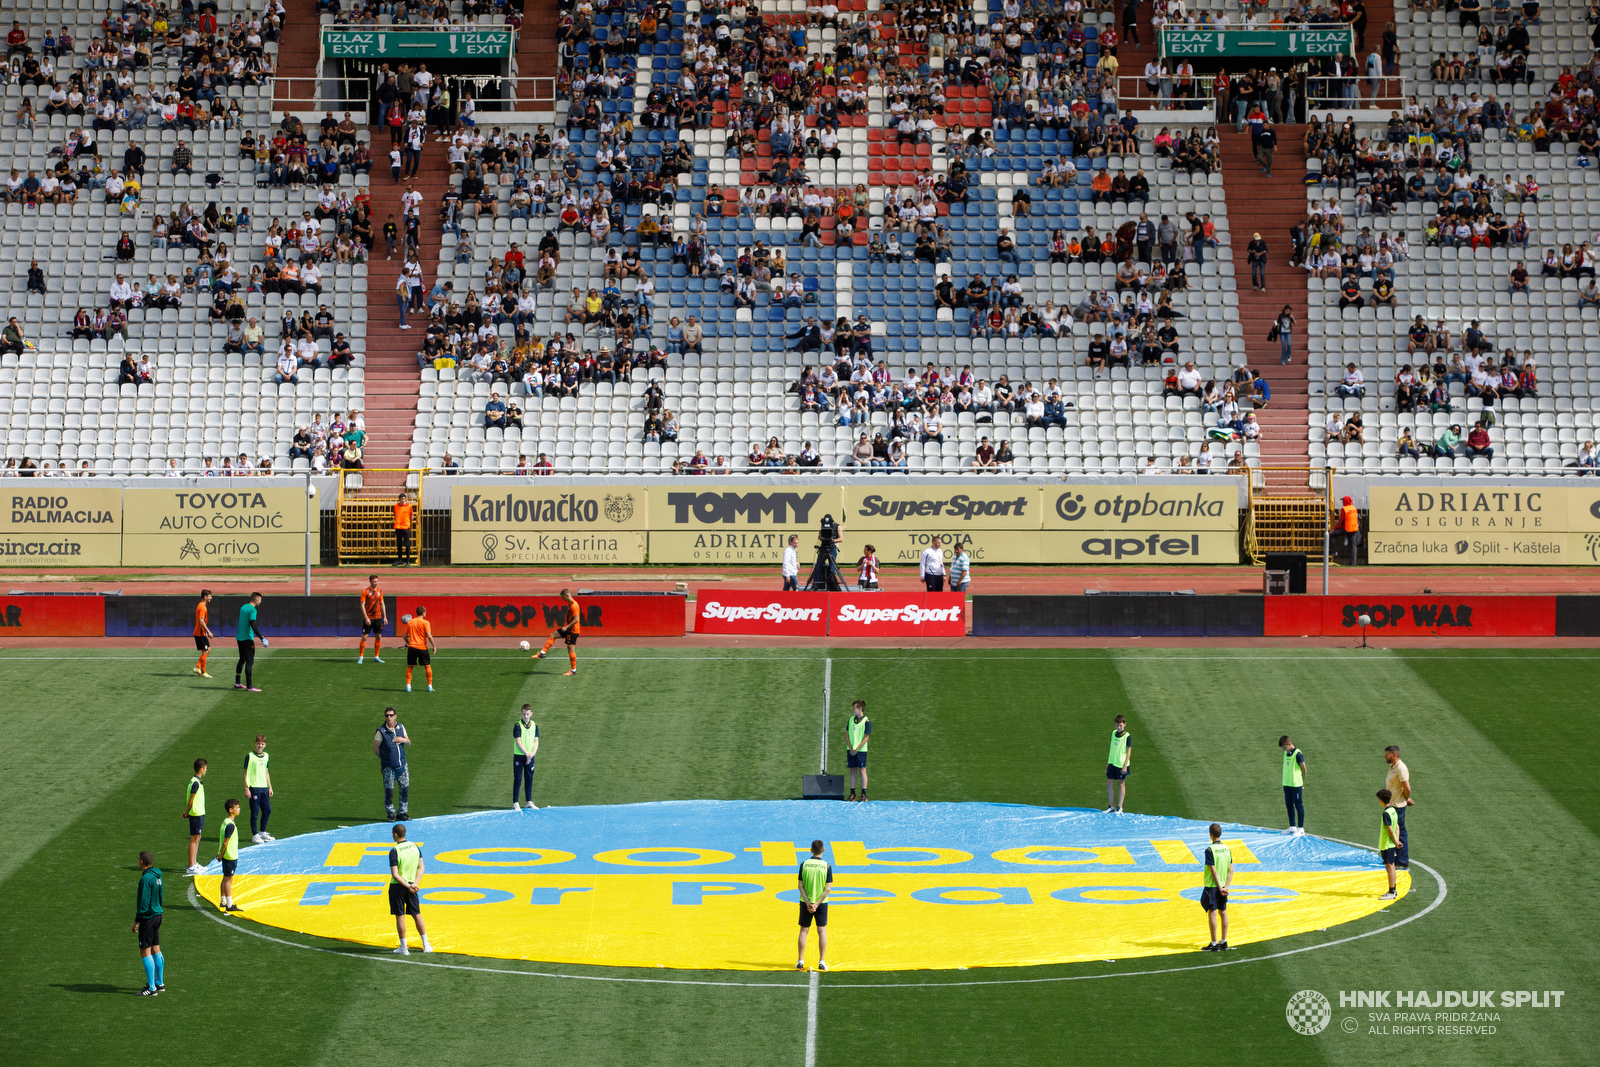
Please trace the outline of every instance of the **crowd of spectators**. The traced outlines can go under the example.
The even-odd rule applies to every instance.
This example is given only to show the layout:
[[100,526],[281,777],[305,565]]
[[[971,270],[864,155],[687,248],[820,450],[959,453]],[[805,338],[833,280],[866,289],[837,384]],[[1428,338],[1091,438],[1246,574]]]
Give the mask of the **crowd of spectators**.
[[343,416],[337,411],[330,413],[326,422],[320,414],[314,416],[310,423],[298,425],[290,443],[289,460],[306,459],[313,470],[319,472],[332,469],[359,470],[364,466],[363,453],[368,440],[362,411],[353,409]]
[[1437,82],[1486,81],[1502,84],[1518,83],[1530,80],[1534,73],[1529,67],[1531,40],[1527,27],[1539,23],[1540,0],[1523,0],[1520,15],[1512,15],[1509,0],[1496,0],[1493,4],[1498,26],[1483,25],[1479,17],[1482,7],[1481,0],[1459,0],[1460,25],[1464,28],[1470,25],[1477,28],[1476,42],[1469,51],[1441,51],[1429,65],[1429,74]]
[[362,131],[348,111],[340,121],[328,111],[318,125],[316,142],[313,146],[303,121],[287,111],[271,136],[247,130],[240,139],[237,150],[239,158],[251,161],[257,186],[275,188],[320,184],[325,195],[346,175],[371,174],[374,163]]
[[[495,28],[503,27],[515,32],[520,30],[524,9],[523,0],[465,0],[462,18],[451,18],[447,6],[418,0],[382,0],[376,3],[361,4],[357,3],[344,4],[339,0],[317,0],[317,13],[331,15],[336,26],[364,29],[375,29],[383,25],[407,26],[416,29],[429,29],[442,32],[481,30],[491,25]],[[498,19],[480,25],[479,19]]]

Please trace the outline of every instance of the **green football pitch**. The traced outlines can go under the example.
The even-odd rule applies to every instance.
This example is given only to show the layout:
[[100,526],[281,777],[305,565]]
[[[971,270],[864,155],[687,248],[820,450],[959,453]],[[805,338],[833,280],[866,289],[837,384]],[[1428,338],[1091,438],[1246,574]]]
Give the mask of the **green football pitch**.
[[[182,650],[0,652],[0,841],[0,993],[8,1064],[296,1064],[870,1065],[1123,1063],[1552,1065],[1591,1062],[1600,961],[1595,714],[1600,662],[1589,652],[1190,650],[919,652],[812,649],[746,651],[589,650],[578,679],[561,678],[565,656],[535,666],[513,651],[459,650],[437,656],[439,693],[405,695],[400,664],[355,666],[352,652],[266,650],[258,659],[259,695],[231,690],[231,649],[214,656],[210,683],[194,676]],[[533,703],[541,728],[538,799],[558,807],[679,799],[788,799],[818,763],[825,673],[832,677],[831,769],[842,768],[849,698],[872,702],[872,794],[877,799],[1103,807],[1105,738],[1113,715],[1126,714],[1137,743],[1128,810],[1281,828],[1278,735],[1290,732],[1308,756],[1307,820],[1313,834],[1372,844],[1385,745],[1399,744],[1413,774],[1412,853],[1443,882],[1413,867],[1413,892],[1389,908],[1347,925],[1248,946],[1223,957],[1192,953],[1110,963],[963,971],[833,972],[686,971],[567,966],[441,955],[398,961],[386,951],[219,919],[183,878],[182,795],[194,756],[210,759],[209,811],[240,789],[238,767],[256,732],[270,734],[278,838],[382,820],[381,789],[369,743],[384,704],[397,703],[414,737],[412,817],[505,808],[510,721],[521,702]],[[1340,991],[1495,990],[1493,1033],[1397,1032],[1406,1022],[1339,1002]],[[131,926],[138,850],[151,849],[165,874],[167,994],[145,999]],[[1284,1008],[1298,990],[1317,990],[1332,1001],[1332,1026],[1312,1037],[1290,1029]],[[1498,1006],[1502,991],[1562,991],[1560,1007]],[[750,951],[793,960],[792,924]],[[847,961],[849,940],[836,936],[829,956]],[[214,856],[214,813],[200,858]]]

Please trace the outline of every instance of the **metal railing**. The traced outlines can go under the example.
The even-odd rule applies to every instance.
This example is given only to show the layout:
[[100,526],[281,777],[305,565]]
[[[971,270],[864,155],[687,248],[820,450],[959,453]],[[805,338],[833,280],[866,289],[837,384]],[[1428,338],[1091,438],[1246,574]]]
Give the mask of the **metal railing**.
[[[371,79],[358,70],[343,77],[284,77],[273,79],[273,111],[315,112],[332,111],[338,116],[346,111],[367,115],[362,124],[375,123],[377,117]],[[453,108],[459,111],[464,89],[471,88],[477,114],[500,115],[509,113],[553,111],[556,99],[556,78],[548,76],[518,77],[487,75],[447,76]]]
[[453,103],[458,109],[463,96],[463,89],[471,88],[477,112],[500,112],[553,110],[556,99],[556,78],[549,76],[515,76],[470,75],[466,76],[447,76],[445,80],[449,84]]
[[1314,114],[1355,110],[1403,111],[1407,103],[1406,79],[1396,76],[1376,79],[1376,84],[1366,76],[1341,78],[1307,76],[1305,80],[1304,97],[1307,118]]
[[273,112],[292,111],[331,111],[341,115],[344,111],[367,112],[372,102],[370,83],[366,78],[300,77],[278,77],[273,80]]
[[1323,556],[1331,506],[1331,490],[1334,468],[1286,467],[1265,467],[1256,471],[1250,482],[1249,512],[1245,533],[1245,549],[1255,562],[1261,563],[1268,552],[1302,553],[1319,559]]
[[408,561],[419,562],[421,553],[421,506],[425,470],[368,468],[341,472],[339,479],[337,541],[339,563],[368,563],[396,558],[396,530],[393,520],[396,496],[403,491],[413,507]]
[[1176,120],[1185,113],[1194,113],[1196,122],[1211,122],[1216,113],[1216,101],[1213,91],[1214,78],[1210,76],[1195,76],[1187,94],[1179,96],[1177,84],[1169,77],[1159,82],[1153,91],[1143,75],[1126,75],[1117,78],[1117,105],[1120,110],[1147,111],[1172,111]]

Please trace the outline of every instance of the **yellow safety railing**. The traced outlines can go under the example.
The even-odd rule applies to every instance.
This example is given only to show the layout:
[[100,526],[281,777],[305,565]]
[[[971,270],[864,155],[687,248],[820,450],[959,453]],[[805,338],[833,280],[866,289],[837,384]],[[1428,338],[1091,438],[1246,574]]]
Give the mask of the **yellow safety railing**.
[[339,471],[338,522],[338,558],[341,565],[399,561],[401,557],[398,532],[395,527],[395,507],[402,493],[411,507],[410,545],[404,561],[415,565],[421,557],[421,508],[423,483],[426,472],[420,469],[366,469]]
[[1268,552],[1305,553],[1308,557],[1321,559],[1324,552],[1324,535],[1330,521],[1332,468],[1282,467],[1262,467],[1252,472],[1244,547],[1257,564],[1263,563]]

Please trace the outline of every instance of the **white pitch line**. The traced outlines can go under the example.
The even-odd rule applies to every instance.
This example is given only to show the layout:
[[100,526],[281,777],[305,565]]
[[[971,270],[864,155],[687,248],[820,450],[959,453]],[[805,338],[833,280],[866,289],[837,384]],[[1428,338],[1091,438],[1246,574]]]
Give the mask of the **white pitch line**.
[[821,756],[820,767],[821,773],[826,773],[827,767],[829,736],[829,723],[831,708],[831,688],[832,658],[827,658],[825,662],[824,683],[824,711],[821,732]]
[[818,971],[812,971],[809,976],[808,989],[804,1065],[808,1067],[816,1067],[816,1043],[818,1024],[818,1008],[820,976]]
[[[936,990],[955,987],[1040,984],[1122,978],[1200,971],[1273,960],[1334,947],[1392,931],[1430,914],[1445,901],[1449,889],[1442,874],[1425,864],[1413,860],[1413,865],[1429,873],[1437,881],[1438,895],[1420,912],[1378,929],[1323,943],[1265,955],[1191,966],[1029,979],[1010,979],[951,982],[894,983],[831,983],[837,988]],[[215,914],[201,904],[191,881],[187,892],[190,905],[211,920],[234,931],[284,946],[371,962],[516,976],[630,984],[655,984],[797,990],[809,987],[780,981],[764,982],[717,981],[568,974],[421,961],[385,953],[380,955],[303,944],[242,927]],[[1370,847],[1337,839],[1324,839],[1373,852]],[[811,982],[817,981],[817,974],[813,972]]]

